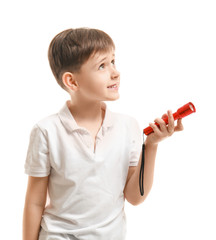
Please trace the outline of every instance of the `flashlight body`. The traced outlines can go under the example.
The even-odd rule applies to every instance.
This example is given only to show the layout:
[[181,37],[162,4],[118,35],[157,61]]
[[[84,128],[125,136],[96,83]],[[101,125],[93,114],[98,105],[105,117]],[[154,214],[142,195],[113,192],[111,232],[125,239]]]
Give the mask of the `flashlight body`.
[[[173,115],[174,120],[175,120],[186,117],[187,116],[194,112],[196,112],[195,105],[194,107],[193,103],[190,102],[186,104],[177,110]],[[153,132],[153,130],[150,126],[146,128],[143,131],[145,135],[148,135]],[[166,118],[162,118],[167,125],[168,123],[168,117],[164,117]],[[156,122],[155,125],[159,126],[158,122],[157,124]]]

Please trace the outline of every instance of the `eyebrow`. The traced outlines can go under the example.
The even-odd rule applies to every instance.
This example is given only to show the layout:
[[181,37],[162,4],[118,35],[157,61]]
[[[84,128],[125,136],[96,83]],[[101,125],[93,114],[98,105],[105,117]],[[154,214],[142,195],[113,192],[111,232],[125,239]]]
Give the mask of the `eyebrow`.
[[[95,66],[104,61],[107,57],[104,57],[104,58],[97,62],[94,66]],[[115,54],[113,54],[112,57],[115,57]]]

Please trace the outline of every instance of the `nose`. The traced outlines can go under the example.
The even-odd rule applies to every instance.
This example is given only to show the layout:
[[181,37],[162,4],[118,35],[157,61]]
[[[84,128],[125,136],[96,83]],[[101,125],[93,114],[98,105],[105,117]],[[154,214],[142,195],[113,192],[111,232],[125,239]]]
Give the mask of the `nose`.
[[120,72],[115,68],[113,68],[111,75],[111,79],[115,80],[120,78]]

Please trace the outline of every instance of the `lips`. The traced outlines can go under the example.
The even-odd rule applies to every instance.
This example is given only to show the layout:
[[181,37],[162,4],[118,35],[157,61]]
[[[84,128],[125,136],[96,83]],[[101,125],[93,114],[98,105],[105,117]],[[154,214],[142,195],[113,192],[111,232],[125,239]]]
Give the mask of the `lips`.
[[106,88],[118,88],[118,84],[117,83],[112,85],[111,85]]

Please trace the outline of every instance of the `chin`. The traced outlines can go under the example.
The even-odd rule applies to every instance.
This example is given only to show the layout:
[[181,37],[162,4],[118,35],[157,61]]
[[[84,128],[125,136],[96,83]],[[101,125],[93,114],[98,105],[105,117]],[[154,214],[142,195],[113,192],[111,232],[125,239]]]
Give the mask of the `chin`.
[[104,101],[115,101],[119,99],[120,97],[120,95],[117,96],[108,98]]

